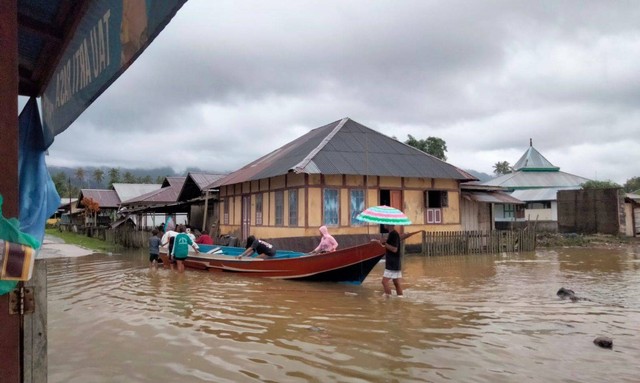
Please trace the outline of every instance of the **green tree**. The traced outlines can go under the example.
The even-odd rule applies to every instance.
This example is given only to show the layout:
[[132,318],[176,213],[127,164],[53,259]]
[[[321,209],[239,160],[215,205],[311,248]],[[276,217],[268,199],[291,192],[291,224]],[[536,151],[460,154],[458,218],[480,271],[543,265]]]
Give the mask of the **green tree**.
[[109,171],[109,187],[112,187],[114,183],[119,183],[120,181],[120,169],[118,168],[111,168]]
[[164,181],[166,177],[164,176],[157,176],[156,178],[156,182],[154,183],[161,184],[164,182]]
[[137,179],[136,178],[131,172],[127,171],[126,171],[123,176],[123,179],[124,183],[137,183]]
[[141,177],[141,183],[148,184],[153,184],[152,179],[150,175],[145,175],[147,176]]
[[84,184],[85,176],[85,172],[83,168],[82,167],[78,167],[75,171],[74,174],[76,179],[80,182],[80,186],[83,186]]
[[58,193],[61,197],[68,197],[69,195],[69,183],[67,177],[65,173],[60,171],[52,176],[52,180]]
[[77,186],[73,185],[71,185],[69,191],[70,189],[70,194],[67,196],[73,198],[78,198],[81,189]]
[[493,169],[494,167],[494,174],[498,175],[502,175],[512,173],[512,169],[508,161],[502,161],[494,164]]
[[98,186],[101,186],[104,178],[104,172],[102,169],[98,168],[96,169],[95,169],[93,173],[93,177],[96,182]]
[[444,152],[447,152],[447,148],[446,143],[443,139],[436,137],[431,137],[431,136],[426,139],[417,139],[409,134],[407,139],[404,143],[440,159],[446,162],[447,158]]
[[628,179],[623,186],[625,191],[628,192],[634,192],[639,191],[640,193],[640,177],[634,177],[629,179]]
[[594,180],[590,180],[580,185],[584,189],[594,189],[615,188],[620,188],[622,187],[618,184],[612,181],[608,180],[604,181]]

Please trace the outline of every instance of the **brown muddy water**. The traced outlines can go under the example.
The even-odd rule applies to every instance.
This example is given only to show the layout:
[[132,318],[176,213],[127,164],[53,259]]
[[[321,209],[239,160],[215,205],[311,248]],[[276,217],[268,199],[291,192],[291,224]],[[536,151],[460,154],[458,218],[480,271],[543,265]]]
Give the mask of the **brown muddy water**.
[[[362,286],[260,279],[235,275],[189,271],[182,275],[166,270],[150,270],[144,252],[48,260],[49,382],[508,382],[640,382],[640,246],[611,249],[559,249],[512,255],[432,257],[407,256],[404,266],[406,298],[381,298],[382,264],[377,265]],[[555,294],[560,287],[570,288],[590,301],[561,301]],[[610,336],[614,341],[613,350],[596,347],[592,342],[596,336]]]

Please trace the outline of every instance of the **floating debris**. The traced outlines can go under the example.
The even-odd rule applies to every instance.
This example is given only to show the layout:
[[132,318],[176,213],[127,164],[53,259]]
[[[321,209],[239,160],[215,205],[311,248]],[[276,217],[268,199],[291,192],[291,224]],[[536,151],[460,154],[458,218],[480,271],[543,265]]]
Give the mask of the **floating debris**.
[[605,348],[612,349],[613,344],[613,340],[611,338],[603,336],[598,336],[600,337],[596,337],[593,341],[593,343],[600,347]]

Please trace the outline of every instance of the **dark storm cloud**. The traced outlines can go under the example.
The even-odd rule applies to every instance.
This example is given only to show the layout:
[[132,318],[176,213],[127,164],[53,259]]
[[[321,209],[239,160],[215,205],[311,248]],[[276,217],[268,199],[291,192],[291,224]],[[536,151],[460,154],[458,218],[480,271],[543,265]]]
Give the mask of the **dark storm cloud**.
[[[447,140],[449,161],[460,167],[490,172],[494,162],[505,160],[515,163],[532,137],[537,148],[557,165],[590,178],[595,167],[602,167],[601,176],[623,182],[637,173],[628,163],[640,160],[640,115],[635,111],[640,99],[640,27],[640,5],[632,3],[555,2],[350,1],[323,2],[189,1],[143,55],[67,132],[56,139],[49,162],[64,161],[83,163],[99,162],[100,149],[77,150],[77,140],[92,140],[97,130],[108,129],[101,142],[123,163],[157,166],[158,154],[172,144],[161,165],[182,169],[188,166],[232,170],[317,127],[346,116],[403,140],[409,134],[418,137],[437,136]],[[247,150],[247,146],[260,141],[259,150]],[[632,151],[621,161],[620,150]]]

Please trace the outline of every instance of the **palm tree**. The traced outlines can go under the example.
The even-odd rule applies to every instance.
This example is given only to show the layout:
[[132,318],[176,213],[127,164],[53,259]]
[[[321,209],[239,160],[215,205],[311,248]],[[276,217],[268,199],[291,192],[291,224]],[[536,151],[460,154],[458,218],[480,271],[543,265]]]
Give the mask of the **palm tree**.
[[119,168],[111,168],[109,171],[109,184],[110,188],[115,183],[119,183],[120,181],[120,172]]
[[502,175],[512,173],[512,169],[508,161],[501,161],[503,162],[498,162],[494,164],[493,168],[495,168],[493,172],[497,175]]
[[124,179],[124,183],[136,183],[136,181],[137,181],[135,177],[131,172],[127,171],[124,175],[123,177]]
[[104,175],[104,171],[102,169],[98,168],[96,169],[95,169],[93,173],[93,177],[96,182],[99,185],[97,186],[101,186],[103,179]]
[[78,167],[75,171],[75,178],[79,180],[80,182],[81,187],[83,186],[85,177],[85,173],[83,168],[82,167]]

